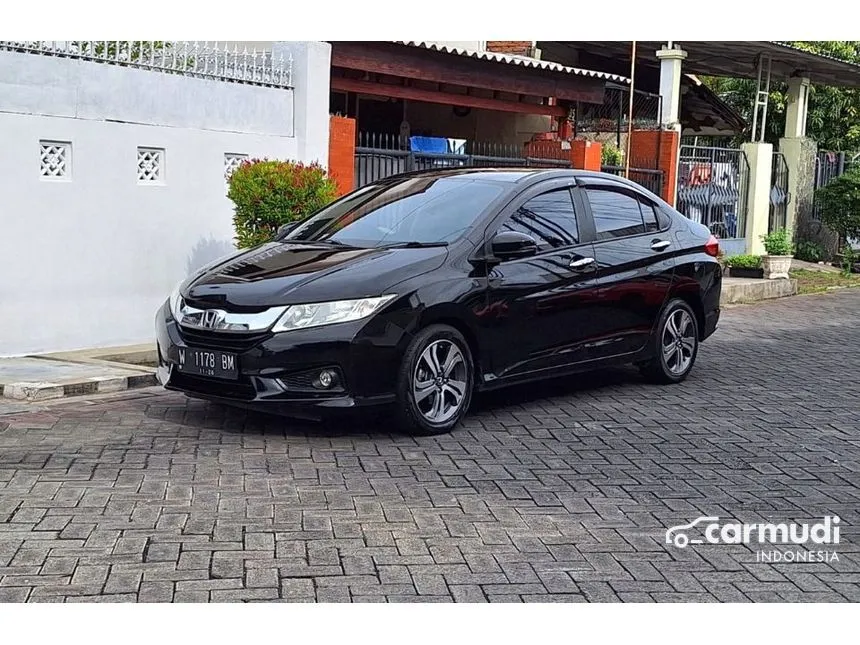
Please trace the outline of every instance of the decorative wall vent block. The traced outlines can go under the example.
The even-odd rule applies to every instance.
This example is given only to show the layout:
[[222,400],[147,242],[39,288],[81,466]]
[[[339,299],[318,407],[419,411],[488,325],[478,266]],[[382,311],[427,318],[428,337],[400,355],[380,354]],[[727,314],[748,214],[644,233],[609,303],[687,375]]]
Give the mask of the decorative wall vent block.
[[248,154],[228,153],[224,153],[224,177],[225,183],[228,183],[230,177],[235,169],[244,161],[248,159]]
[[149,184],[158,183],[163,183],[165,174],[165,153],[164,149],[138,147],[137,152],[137,178],[139,183]]
[[71,142],[50,141],[42,140],[40,143],[40,177],[44,179],[71,179]]

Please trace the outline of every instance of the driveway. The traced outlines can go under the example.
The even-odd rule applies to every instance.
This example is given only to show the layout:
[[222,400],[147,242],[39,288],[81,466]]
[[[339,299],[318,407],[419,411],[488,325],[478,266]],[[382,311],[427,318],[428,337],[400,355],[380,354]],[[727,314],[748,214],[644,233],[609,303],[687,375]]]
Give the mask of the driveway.
[[[449,436],[421,438],[390,434],[383,421],[358,421],[350,426],[322,428],[211,405],[154,389],[99,400],[71,402],[0,416],[0,600],[5,601],[387,601],[860,601],[860,289],[726,309],[717,334],[703,345],[695,371],[684,385],[664,387],[645,385],[632,370],[611,371],[478,397],[466,424]],[[828,514],[840,516],[840,543],[813,547],[837,553],[838,561],[761,563],[759,550],[797,551],[794,546],[695,544],[680,548],[664,543],[666,528],[715,515],[723,522],[816,522]]]

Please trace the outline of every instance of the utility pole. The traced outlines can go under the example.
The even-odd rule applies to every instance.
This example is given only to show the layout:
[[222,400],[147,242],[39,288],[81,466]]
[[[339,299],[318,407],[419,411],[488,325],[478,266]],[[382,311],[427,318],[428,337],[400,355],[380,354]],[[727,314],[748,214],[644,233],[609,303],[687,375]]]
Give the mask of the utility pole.
[[628,127],[625,157],[625,178],[629,179],[630,159],[630,153],[633,124],[633,106],[635,79],[636,49],[636,41],[632,41],[631,54],[630,77],[630,84],[628,108]]

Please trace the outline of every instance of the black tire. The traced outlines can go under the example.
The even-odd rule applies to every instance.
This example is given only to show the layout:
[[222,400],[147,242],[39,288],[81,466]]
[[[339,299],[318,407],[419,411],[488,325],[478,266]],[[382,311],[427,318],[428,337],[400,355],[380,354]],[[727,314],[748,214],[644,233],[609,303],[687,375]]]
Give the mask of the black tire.
[[[416,435],[432,435],[450,432],[467,413],[471,401],[474,379],[474,365],[469,346],[460,332],[454,328],[446,325],[431,325],[418,332],[406,350],[398,372],[397,385],[397,400],[395,406],[395,413],[398,425],[403,431]],[[414,390],[420,369],[425,370],[422,374],[428,374],[422,354],[439,341],[435,348],[445,349],[450,344],[457,347],[462,357],[462,370],[459,362],[451,369],[457,369],[456,382],[452,378],[451,383],[465,383],[461,399],[455,411],[453,403],[455,399],[454,391],[434,392],[427,396],[442,397],[442,408],[446,402],[452,404],[446,409],[451,415],[438,422],[431,420],[422,408],[429,404],[424,400],[419,406]],[[450,381],[445,380],[446,387]]]
[[[675,298],[669,301],[664,308],[652,337],[649,341],[653,358],[639,365],[640,372],[647,381],[660,384],[669,384],[678,383],[686,379],[693,367],[697,356],[699,342],[698,321],[694,311],[684,300]],[[683,352],[681,361],[690,360],[687,364],[679,364],[677,354],[672,354],[668,360],[664,351],[664,342],[672,336],[672,331],[667,328],[670,318],[683,320],[684,313],[679,312],[685,312],[691,322],[692,328],[692,334],[683,337],[692,341],[692,351],[687,350],[683,342],[680,348]]]

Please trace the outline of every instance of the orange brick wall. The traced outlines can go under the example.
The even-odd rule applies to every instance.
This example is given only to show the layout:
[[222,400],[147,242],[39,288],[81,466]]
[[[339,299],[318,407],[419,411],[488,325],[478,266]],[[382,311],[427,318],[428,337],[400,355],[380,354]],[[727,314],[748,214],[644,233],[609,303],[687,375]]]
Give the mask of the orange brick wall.
[[602,163],[602,144],[598,142],[576,139],[571,142],[571,162],[573,168],[600,172]]
[[355,119],[341,116],[330,116],[330,134],[328,167],[329,173],[336,182],[338,189],[338,197],[353,190],[354,185],[355,161]]
[[634,130],[632,134],[630,145],[630,154],[631,166],[654,167],[654,160],[656,160],[656,167],[664,172],[662,198],[669,204],[674,206],[677,181],[677,165],[679,146],[679,133],[675,131],[650,131]]
[[488,51],[490,51],[507,54],[514,54],[526,56],[532,55],[532,41],[487,41],[486,46]]

